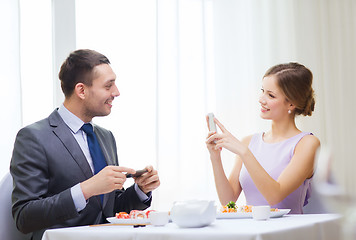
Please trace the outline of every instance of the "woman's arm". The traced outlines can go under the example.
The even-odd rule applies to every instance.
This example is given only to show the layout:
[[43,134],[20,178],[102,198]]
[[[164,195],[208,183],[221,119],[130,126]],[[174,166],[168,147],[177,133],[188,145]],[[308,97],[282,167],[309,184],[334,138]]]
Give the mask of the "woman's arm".
[[[239,180],[240,173],[242,166],[242,161],[241,159],[237,154],[235,163],[233,168],[228,179],[226,176],[222,163],[220,154],[221,150],[219,149],[215,149],[215,143],[212,141],[207,141],[206,143],[210,153],[210,157],[213,169],[215,184],[220,202],[222,205],[226,205],[230,201],[236,201],[240,194],[242,189]],[[242,142],[244,143],[247,147],[251,139],[251,136],[244,138]],[[209,132],[208,138],[215,133]]]
[[241,159],[257,188],[266,199],[270,205],[274,205],[278,203],[295,190],[308,178],[312,176],[314,169],[314,159],[316,151],[320,145],[319,139],[312,135],[304,136],[296,146],[294,155],[288,165],[283,171],[277,180],[274,180],[264,169],[259,163],[247,146],[234,137],[230,132],[228,132],[220,122],[216,121],[222,132],[221,134],[215,134],[211,136],[209,140],[213,141],[216,140],[216,148],[219,149],[223,147],[237,154]]

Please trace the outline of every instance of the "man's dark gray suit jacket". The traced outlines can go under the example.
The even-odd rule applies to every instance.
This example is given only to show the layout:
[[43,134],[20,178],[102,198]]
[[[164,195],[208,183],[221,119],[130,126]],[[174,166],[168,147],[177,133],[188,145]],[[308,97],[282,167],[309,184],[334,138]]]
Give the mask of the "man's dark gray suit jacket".
[[[12,210],[17,227],[23,233],[33,232],[32,239],[40,240],[46,228],[56,228],[96,224],[105,222],[106,217],[112,217],[117,212],[124,211],[128,212],[133,209],[146,209],[150,204],[150,200],[146,203],[141,202],[132,186],[124,190],[119,190],[106,194],[102,206],[99,196],[91,197],[82,211],[78,212],[75,207],[71,194],[71,187],[93,176],[91,169],[79,145],[68,127],[64,122],[56,109],[49,117],[24,128],[20,130],[16,138],[10,168],[14,183],[12,198],[13,205]],[[108,165],[118,165],[116,142],[111,132],[96,125],[94,129]]]

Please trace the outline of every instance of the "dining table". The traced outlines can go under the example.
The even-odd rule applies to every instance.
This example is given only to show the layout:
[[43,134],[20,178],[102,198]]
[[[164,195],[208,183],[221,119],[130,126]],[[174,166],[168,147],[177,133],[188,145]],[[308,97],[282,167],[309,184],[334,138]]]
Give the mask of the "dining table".
[[232,239],[245,240],[298,240],[302,239],[315,240],[332,240],[341,239],[341,233],[342,217],[337,214],[303,214],[295,215],[291,214],[275,218],[271,218],[267,220],[255,220],[251,218],[221,219],[217,219],[207,226],[195,228],[182,228],[173,222],[170,222],[163,226],[154,226],[149,224],[144,226],[138,226],[111,224],[104,224],[88,226],[72,227],[45,230],[42,240],[97,240],[101,239],[110,240],[166,240],[194,239],[215,240],[228,240]]

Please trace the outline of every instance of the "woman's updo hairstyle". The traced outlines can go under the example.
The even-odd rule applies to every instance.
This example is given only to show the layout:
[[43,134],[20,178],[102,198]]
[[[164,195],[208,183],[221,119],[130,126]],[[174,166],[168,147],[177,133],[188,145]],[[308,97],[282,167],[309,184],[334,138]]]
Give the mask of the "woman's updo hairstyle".
[[312,83],[313,77],[312,73],[309,69],[302,65],[298,63],[288,63],[286,64],[280,64],[272,67],[265,73],[264,77],[273,75],[276,77],[278,85],[285,95],[288,101],[295,105],[295,114],[298,115],[311,116],[315,106],[314,91],[312,87]]

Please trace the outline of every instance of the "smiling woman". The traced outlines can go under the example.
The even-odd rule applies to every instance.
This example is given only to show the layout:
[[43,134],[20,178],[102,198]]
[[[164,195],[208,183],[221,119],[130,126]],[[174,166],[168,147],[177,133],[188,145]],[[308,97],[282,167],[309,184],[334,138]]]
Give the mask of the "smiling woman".
[[[301,101],[310,102],[314,105],[314,101],[310,101],[304,97],[304,88],[296,88],[295,86],[307,86],[309,97],[313,99],[309,92],[313,92],[312,85],[312,75],[309,69],[298,63],[291,63],[277,65],[269,69],[264,76],[262,83],[262,93],[259,101],[261,105],[261,118],[273,121],[269,131],[247,136],[241,142],[229,132],[219,121],[215,120],[220,129],[221,133],[211,131],[206,142],[209,152],[214,174],[217,191],[221,204],[225,205],[229,202],[235,202],[243,190],[248,205],[268,205],[274,208],[285,209],[291,209],[291,213],[303,213],[303,208],[308,202],[311,189],[311,179],[314,173],[314,160],[317,150],[320,145],[318,138],[311,133],[299,130],[295,123],[295,116],[300,114],[298,105]],[[235,164],[228,179],[222,167],[221,152],[223,148],[237,155]],[[289,92],[296,92],[298,96],[303,98],[294,97]],[[305,106],[304,109],[310,109],[310,106]],[[283,83],[284,88],[280,87]]]
[[284,64],[277,65],[269,69],[264,76],[266,78],[269,76],[275,76],[276,82],[278,87],[282,92],[288,102],[292,102],[294,106],[294,111],[296,115],[311,116],[315,106],[314,91],[312,87],[312,83],[313,77],[311,71],[303,66],[297,63],[290,63],[286,65]]
[[[289,114],[298,115],[311,116],[315,106],[314,91],[312,87],[312,81],[313,77],[311,71],[298,63],[290,63],[288,64],[283,64],[277,65],[269,69],[264,76],[263,81],[262,93],[259,101],[262,105],[262,109],[261,117],[266,118],[262,113],[269,112],[271,107],[279,103],[280,103],[286,107],[276,106],[283,111],[288,111]],[[269,99],[272,100],[270,104],[266,104]],[[270,106],[267,108],[264,106]],[[268,97],[263,98],[264,96]]]

